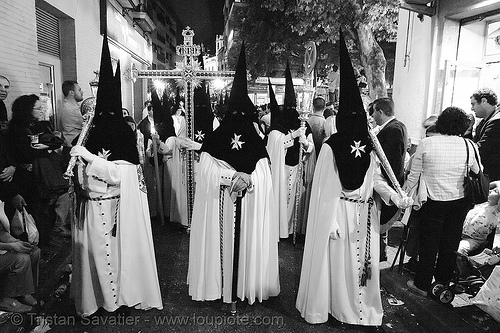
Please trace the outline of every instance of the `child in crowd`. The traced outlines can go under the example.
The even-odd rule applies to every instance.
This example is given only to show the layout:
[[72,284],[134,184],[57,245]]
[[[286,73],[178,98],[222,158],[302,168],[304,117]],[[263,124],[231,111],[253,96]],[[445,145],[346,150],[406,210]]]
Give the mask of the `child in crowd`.
[[486,244],[488,235],[494,230],[500,222],[500,213],[499,200],[500,196],[498,187],[494,189],[490,190],[487,202],[475,205],[475,207],[468,212],[463,226],[462,239],[459,245],[458,252],[467,256],[474,252],[481,251]]

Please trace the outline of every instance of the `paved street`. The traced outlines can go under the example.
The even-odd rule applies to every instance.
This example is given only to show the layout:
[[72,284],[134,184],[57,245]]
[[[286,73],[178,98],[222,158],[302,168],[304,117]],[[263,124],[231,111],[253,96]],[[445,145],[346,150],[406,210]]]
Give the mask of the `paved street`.
[[[164,306],[163,310],[140,311],[133,309],[125,309],[115,314],[103,313],[84,319],[78,319],[67,291],[59,297],[52,296],[60,283],[59,278],[64,275],[61,271],[69,257],[70,251],[70,241],[57,239],[42,271],[46,278],[41,281],[41,296],[45,303],[41,308],[51,326],[51,333],[66,332],[222,332],[416,332],[500,332],[500,325],[478,308],[474,306],[455,308],[441,304],[434,300],[418,296],[410,292],[405,283],[409,276],[397,274],[397,270],[391,272],[389,268],[396,251],[402,228],[393,228],[389,235],[389,261],[382,264],[382,291],[384,311],[383,325],[378,328],[369,328],[342,324],[331,318],[327,323],[319,325],[310,325],[305,322],[295,308],[295,300],[299,279],[303,247],[299,244],[296,248],[289,240],[281,241],[279,246],[281,291],[280,295],[267,301],[250,306],[244,303],[239,305],[239,311],[237,316],[230,315],[228,306],[219,301],[209,302],[195,302],[190,299],[187,292],[186,276],[187,272],[189,236],[182,230],[170,224],[162,228],[154,221],[154,238]],[[21,327],[11,324],[20,321],[26,327],[36,319],[32,316],[12,316],[0,328],[0,332],[22,332]]]

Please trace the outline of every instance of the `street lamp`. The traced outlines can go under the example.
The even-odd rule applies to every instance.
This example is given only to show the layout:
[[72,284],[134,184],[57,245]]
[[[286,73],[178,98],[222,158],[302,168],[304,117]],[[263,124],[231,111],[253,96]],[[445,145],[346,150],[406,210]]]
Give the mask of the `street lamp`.
[[165,84],[166,83],[161,80],[155,80],[154,79],[153,84],[156,89],[157,95],[161,102],[163,94],[163,93],[166,86]]
[[95,77],[90,81],[89,82],[90,87],[92,96],[95,98],[97,97],[97,93],[99,80],[99,70],[95,70],[93,73],[95,74]]

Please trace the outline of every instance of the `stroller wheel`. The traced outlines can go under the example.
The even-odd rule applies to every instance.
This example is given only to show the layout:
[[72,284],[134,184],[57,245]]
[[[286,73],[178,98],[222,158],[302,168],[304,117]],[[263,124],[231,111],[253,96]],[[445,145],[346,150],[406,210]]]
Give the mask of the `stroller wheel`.
[[448,304],[452,302],[454,298],[455,294],[454,293],[451,289],[447,288],[444,288],[439,294],[439,301],[444,304]]
[[442,283],[438,282],[434,282],[431,286],[431,294],[435,297],[439,297],[440,293],[445,289],[446,289],[444,285]]

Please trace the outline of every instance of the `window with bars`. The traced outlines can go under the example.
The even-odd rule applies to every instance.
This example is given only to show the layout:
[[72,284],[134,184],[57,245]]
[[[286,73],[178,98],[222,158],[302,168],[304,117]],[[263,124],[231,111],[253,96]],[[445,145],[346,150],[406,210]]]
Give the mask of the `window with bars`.
[[37,7],[36,10],[37,42],[38,51],[60,58],[60,28],[59,19],[56,17]]

